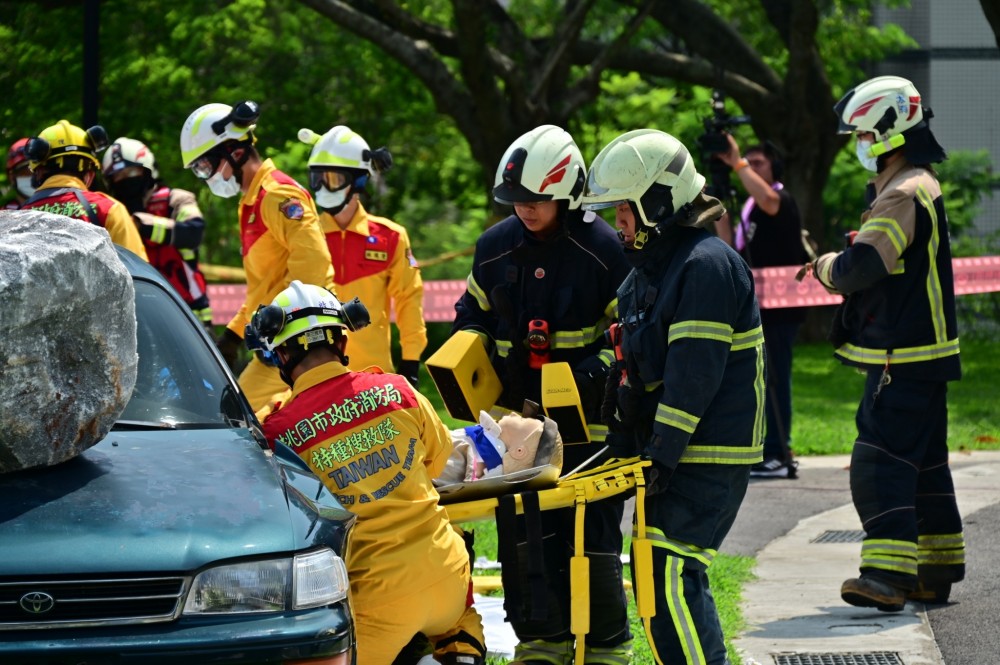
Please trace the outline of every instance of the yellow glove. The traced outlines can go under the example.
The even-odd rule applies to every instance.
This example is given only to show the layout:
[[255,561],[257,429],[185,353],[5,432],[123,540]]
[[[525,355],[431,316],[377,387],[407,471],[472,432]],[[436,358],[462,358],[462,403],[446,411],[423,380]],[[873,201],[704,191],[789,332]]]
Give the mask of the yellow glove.
[[832,277],[832,271],[834,262],[840,253],[830,252],[819,257],[814,263],[813,274],[829,293],[838,295],[842,295],[833,284]]

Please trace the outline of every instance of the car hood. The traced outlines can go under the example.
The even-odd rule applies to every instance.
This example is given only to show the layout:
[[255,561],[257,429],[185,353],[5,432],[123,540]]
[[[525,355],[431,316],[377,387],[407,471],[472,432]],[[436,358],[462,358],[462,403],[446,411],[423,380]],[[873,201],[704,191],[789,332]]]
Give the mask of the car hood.
[[294,551],[298,546],[277,462],[244,431],[228,429],[160,431],[156,432],[112,432],[101,442],[73,459],[51,467],[0,475],[0,575],[150,571],[190,571],[225,558]]

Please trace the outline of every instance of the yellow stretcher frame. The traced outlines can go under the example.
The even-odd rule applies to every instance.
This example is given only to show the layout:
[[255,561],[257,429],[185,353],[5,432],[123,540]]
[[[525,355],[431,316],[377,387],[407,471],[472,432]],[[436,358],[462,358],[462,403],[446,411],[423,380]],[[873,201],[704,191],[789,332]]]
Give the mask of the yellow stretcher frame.
[[[586,504],[614,497],[634,489],[636,493],[635,524],[631,543],[633,555],[631,561],[638,616],[645,622],[656,613],[652,585],[641,580],[652,581],[652,544],[646,533],[644,507],[645,485],[642,468],[652,465],[650,461],[635,457],[612,459],[597,467],[560,478],[553,488],[537,490],[540,510],[550,510],[575,506],[574,553],[570,560],[571,618],[570,629],[575,638],[575,662],[584,663],[585,636],[590,630],[590,590],[589,561],[584,549],[584,517]],[[474,500],[442,504],[451,522],[462,523],[495,519],[495,512],[499,504],[498,496]],[[514,494],[517,515],[523,513],[523,500],[520,491]]]

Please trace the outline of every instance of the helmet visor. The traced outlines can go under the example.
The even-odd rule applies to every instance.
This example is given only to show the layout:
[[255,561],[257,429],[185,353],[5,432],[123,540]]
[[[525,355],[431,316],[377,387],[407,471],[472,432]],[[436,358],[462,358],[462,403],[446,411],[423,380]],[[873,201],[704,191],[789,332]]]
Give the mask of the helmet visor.
[[310,169],[309,176],[309,180],[310,188],[314,191],[318,191],[321,187],[331,192],[339,190],[344,188],[351,184],[353,177],[349,174],[340,170],[330,170]]
[[211,177],[217,170],[221,161],[222,157],[221,153],[216,153],[213,151],[204,155],[193,162],[190,168],[194,175],[200,179],[205,180]]
[[582,206],[583,210],[594,211],[616,207],[629,202],[624,199],[620,199],[622,200],[586,202],[585,200]]
[[113,168],[104,173],[109,182],[113,184],[129,178],[140,178],[144,176],[145,168],[141,166],[125,166],[121,168]]

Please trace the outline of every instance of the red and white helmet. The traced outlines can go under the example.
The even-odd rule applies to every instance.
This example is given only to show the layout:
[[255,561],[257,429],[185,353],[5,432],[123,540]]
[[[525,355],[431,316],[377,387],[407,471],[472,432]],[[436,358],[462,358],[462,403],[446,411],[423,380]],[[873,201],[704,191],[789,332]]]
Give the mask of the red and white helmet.
[[567,200],[571,210],[579,207],[586,179],[586,166],[580,151],[570,134],[563,129],[553,125],[542,125],[522,135],[509,146],[498,166],[493,193],[494,199],[501,204],[527,203],[554,200]]
[[118,137],[104,153],[102,161],[102,169],[105,176],[113,180],[119,175],[130,169],[140,168],[148,170],[151,176],[155,181],[159,177],[154,154],[143,142],[125,137]]
[[910,80],[896,76],[881,76],[862,83],[847,93],[834,107],[839,119],[839,133],[844,134],[862,132],[874,133],[877,141],[885,141],[919,125],[924,117],[920,94]]

